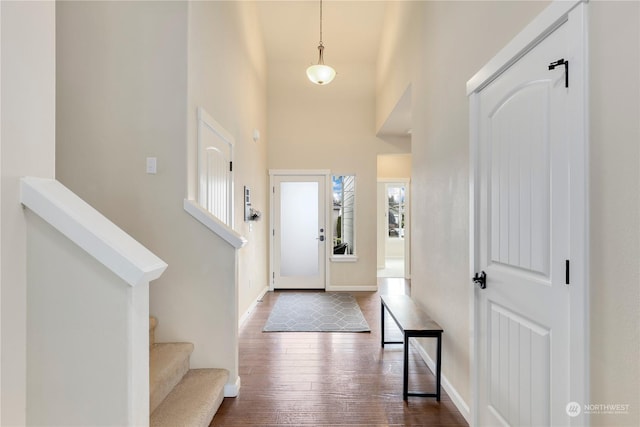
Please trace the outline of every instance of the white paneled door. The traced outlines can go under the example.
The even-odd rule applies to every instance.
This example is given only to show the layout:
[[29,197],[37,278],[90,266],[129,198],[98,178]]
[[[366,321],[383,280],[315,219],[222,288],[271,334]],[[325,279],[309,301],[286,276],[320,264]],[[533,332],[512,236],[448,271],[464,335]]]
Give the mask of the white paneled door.
[[572,334],[583,333],[571,330],[572,286],[583,286],[570,281],[571,255],[571,192],[572,142],[577,136],[571,123],[575,113],[570,106],[571,87],[571,68],[563,64],[567,61],[577,67],[569,24],[565,22],[556,28],[480,90],[475,98],[475,125],[477,134],[475,184],[475,268],[486,275],[486,281],[476,280],[474,317],[477,411],[475,418],[479,425],[543,426],[570,425],[573,419],[566,406],[576,398],[571,391]]
[[325,228],[326,206],[326,175],[278,175],[272,177],[272,197],[273,216],[272,239],[272,289],[325,289],[326,239],[327,233]]
[[233,228],[233,177],[232,166],[234,138],[203,109],[198,107],[198,174],[199,204],[228,226]]

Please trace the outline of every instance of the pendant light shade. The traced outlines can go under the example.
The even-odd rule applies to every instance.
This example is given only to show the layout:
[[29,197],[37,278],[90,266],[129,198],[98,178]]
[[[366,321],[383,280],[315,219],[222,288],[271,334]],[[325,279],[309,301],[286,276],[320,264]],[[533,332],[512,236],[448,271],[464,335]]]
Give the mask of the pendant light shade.
[[335,70],[331,67],[323,64],[317,64],[307,68],[307,75],[311,82],[320,85],[328,84],[335,78],[336,74]]
[[328,84],[334,79],[336,75],[336,71],[330,66],[324,64],[323,57],[323,46],[321,43],[318,47],[319,51],[319,62],[317,65],[313,65],[307,68],[307,75],[311,82],[320,85]]
[[336,71],[331,67],[324,64],[323,53],[324,47],[322,41],[322,0],[320,0],[320,40],[318,48],[319,54],[318,64],[308,67],[306,72],[309,79],[312,82],[319,85],[325,85],[331,82],[336,77]]

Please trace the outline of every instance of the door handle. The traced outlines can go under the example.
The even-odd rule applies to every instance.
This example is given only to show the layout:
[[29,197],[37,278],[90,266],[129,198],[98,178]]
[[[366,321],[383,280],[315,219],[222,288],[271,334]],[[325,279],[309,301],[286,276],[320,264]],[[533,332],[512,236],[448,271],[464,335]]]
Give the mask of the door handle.
[[476,272],[474,276],[473,278],[472,276],[472,281],[482,289],[486,289],[486,275],[485,271],[481,271],[480,275]]
[[325,236],[324,235],[320,235],[317,239],[322,242],[325,240]]

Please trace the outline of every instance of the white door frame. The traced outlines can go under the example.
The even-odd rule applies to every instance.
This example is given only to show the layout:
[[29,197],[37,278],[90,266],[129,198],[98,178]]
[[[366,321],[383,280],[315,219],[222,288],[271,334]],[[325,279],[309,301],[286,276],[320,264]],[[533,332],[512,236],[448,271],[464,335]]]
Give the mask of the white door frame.
[[[274,178],[277,176],[325,176],[325,218],[331,218],[331,210],[332,206],[331,199],[331,172],[325,169],[311,170],[293,170],[269,169],[270,206],[269,235],[269,273],[268,282],[270,291],[274,290],[275,259],[274,252],[274,229],[275,225],[274,221],[275,217],[274,188]],[[330,271],[329,262],[332,246],[331,244],[325,244],[325,271],[324,290],[328,289],[330,281]],[[325,232],[325,237],[331,234]]]
[[[589,402],[589,297],[588,264],[589,252],[588,125],[588,98],[587,7],[586,0],[564,1],[557,0],[552,3],[503,49],[467,82],[467,93],[470,103],[470,278],[479,269],[479,225],[478,219],[479,203],[479,172],[478,145],[480,140],[478,116],[480,91],[563,23],[568,26],[570,44],[574,47],[575,55],[567,59],[571,64],[568,106],[571,115],[570,132],[577,137],[569,142],[571,168],[570,173],[570,241],[571,273],[570,298],[571,302],[570,325],[571,335],[570,349],[570,385],[571,399],[581,406]],[[475,287],[469,294],[471,341],[470,352],[472,375],[472,425],[478,425],[478,397],[479,367],[477,362],[479,347],[476,337]],[[576,425],[589,425],[589,417],[582,412],[578,417],[571,419]]]
[[404,250],[404,278],[411,279],[411,182],[410,178],[378,178],[377,183],[383,187],[378,191],[383,191],[384,195],[378,194],[382,199],[378,201],[378,232],[377,245],[382,248],[377,250],[377,266],[380,267],[381,262],[383,263],[386,258],[386,251],[385,246],[388,233],[388,224],[387,211],[388,204],[386,192],[387,185],[392,184],[402,184],[405,188],[405,227]]

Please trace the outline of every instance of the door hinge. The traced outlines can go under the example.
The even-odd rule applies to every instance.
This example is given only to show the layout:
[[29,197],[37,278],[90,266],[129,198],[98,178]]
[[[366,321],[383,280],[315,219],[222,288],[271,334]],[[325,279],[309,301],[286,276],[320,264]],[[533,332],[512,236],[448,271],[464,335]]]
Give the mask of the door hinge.
[[569,86],[569,61],[564,59],[565,58],[562,58],[558,60],[550,63],[548,67],[549,70],[553,70],[558,66],[564,65],[565,71],[565,87],[568,88]]
[[272,272],[272,284],[275,284],[275,272]]
[[233,163],[231,160],[229,163],[229,171],[233,171]]
[[568,285],[570,284],[570,262],[571,261],[567,260],[565,262],[565,284]]

